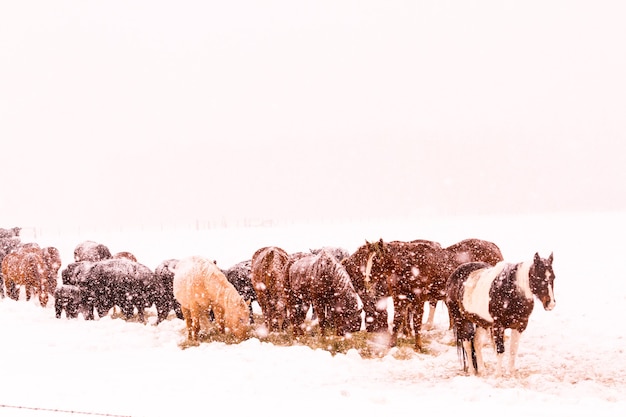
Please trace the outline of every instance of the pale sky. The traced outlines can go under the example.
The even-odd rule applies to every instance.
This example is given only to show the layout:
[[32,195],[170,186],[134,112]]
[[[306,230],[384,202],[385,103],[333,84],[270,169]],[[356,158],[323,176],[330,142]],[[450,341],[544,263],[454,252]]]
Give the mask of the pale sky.
[[306,220],[503,212],[626,209],[626,3],[619,1],[226,1],[25,1],[0,3],[0,136],[4,177],[0,199],[0,227],[70,224],[151,224],[253,218]]

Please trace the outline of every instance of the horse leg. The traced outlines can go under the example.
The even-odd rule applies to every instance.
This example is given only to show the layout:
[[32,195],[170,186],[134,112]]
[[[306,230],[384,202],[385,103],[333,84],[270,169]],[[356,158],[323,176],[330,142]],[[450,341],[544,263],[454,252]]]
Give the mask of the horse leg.
[[367,330],[373,332],[378,332],[382,331],[386,332],[389,330],[388,315],[387,311],[388,299],[387,295],[379,298],[372,304],[373,308],[372,312],[370,317],[366,317],[366,323],[370,322],[372,324]]
[[188,334],[188,340],[191,341],[193,340],[193,322],[190,309],[185,308],[181,308],[185,322]]
[[199,340],[199,336],[201,327],[200,320],[200,315],[195,312],[192,317],[192,340],[197,341]]
[[483,360],[482,350],[484,343],[485,337],[488,333],[487,334],[487,329],[481,327],[477,327],[474,336],[474,347],[476,362],[476,371],[477,375],[483,375],[485,370],[484,359]]
[[406,297],[402,295],[393,296],[394,315],[392,325],[392,335],[390,343],[390,346],[397,346],[397,341],[398,333],[403,331],[405,316],[408,310],[407,301]]
[[435,312],[437,304],[437,300],[433,300],[429,301],[429,312],[427,320],[425,324],[424,325],[424,329],[427,330],[431,330],[434,326],[434,320]]
[[4,281],[5,283],[6,291],[6,295],[10,298],[17,301],[19,297],[19,287],[17,287],[14,281],[7,276],[6,276]]
[[494,343],[496,347],[496,356],[497,360],[496,371],[496,376],[502,376],[502,361],[505,350],[504,343],[504,333],[505,329],[501,326],[494,326],[493,333]]
[[137,306],[138,313],[138,317],[141,322],[141,323],[145,324],[146,323],[145,316],[144,306],[142,305],[138,305],[140,306]]
[[365,324],[367,332],[373,332],[377,330],[376,326],[377,316],[377,312],[375,306],[376,303],[368,296],[364,296],[361,298],[363,303],[363,310],[365,314]]
[[424,309],[424,305],[425,301],[422,299],[417,298],[414,302],[414,312],[413,321],[415,337],[415,349],[418,351],[422,351],[423,347],[421,337],[421,330],[423,318]]
[[471,373],[473,374],[477,372],[472,359],[474,350],[472,344],[473,346],[472,340],[462,339],[462,346],[464,353],[463,366],[464,364],[464,372],[469,373],[471,368]]
[[48,292],[44,285],[42,287],[39,294],[39,300],[42,307],[46,307],[46,306],[48,302]]
[[290,297],[290,318],[293,330],[294,335],[299,336],[304,334],[303,324],[306,316],[306,314],[304,311],[303,301],[292,295]]
[[521,335],[520,331],[513,329],[511,331],[510,346],[510,350],[509,369],[512,375],[515,371],[515,363],[517,352],[519,347],[519,343]]
[[319,325],[321,336],[325,336],[326,334],[326,330],[330,327],[328,321],[327,314],[323,304],[320,304],[313,308],[317,312]]

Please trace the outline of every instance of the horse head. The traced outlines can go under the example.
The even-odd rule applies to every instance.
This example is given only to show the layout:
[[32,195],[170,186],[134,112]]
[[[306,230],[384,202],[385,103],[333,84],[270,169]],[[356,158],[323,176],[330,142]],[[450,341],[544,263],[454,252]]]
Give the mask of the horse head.
[[530,287],[533,294],[535,294],[542,303],[545,310],[550,311],[555,307],[554,284],[555,275],[552,267],[553,257],[552,252],[548,258],[541,258],[537,252],[534,256],[533,263],[529,276],[530,280]]

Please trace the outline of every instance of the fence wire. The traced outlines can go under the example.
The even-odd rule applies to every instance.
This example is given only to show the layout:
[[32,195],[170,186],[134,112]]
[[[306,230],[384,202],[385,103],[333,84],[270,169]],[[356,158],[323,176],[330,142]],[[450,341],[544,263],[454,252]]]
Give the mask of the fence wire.
[[111,417],[133,417],[129,415],[125,415],[85,411],[58,409],[37,407],[23,406],[14,405],[0,404],[0,408],[11,409],[16,409],[34,411],[41,412],[56,413],[60,413],[80,415],[100,416]]

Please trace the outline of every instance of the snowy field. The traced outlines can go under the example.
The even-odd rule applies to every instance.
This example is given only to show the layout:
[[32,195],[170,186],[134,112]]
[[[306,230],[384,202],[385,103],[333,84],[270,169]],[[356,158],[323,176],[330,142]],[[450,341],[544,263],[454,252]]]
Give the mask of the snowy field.
[[[74,245],[88,239],[104,243],[114,252],[126,250],[134,253],[141,262],[153,268],[166,259],[198,254],[214,258],[223,269],[248,258],[260,246],[277,245],[291,252],[324,246],[341,246],[352,252],[367,239],[405,240],[425,238],[447,245],[470,236],[498,243],[506,260],[513,262],[529,260],[537,250],[544,257],[554,252],[556,308],[548,313],[537,303],[521,342],[517,361],[518,373],[504,378],[463,376],[443,307],[437,310],[435,329],[424,333],[428,354],[390,350],[380,358],[364,359],[355,351],[336,355],[302,346],[281,347],[253,338],[234,346],[215,342],[185,349],[179,346],[186,336],[183,321],[172,318],[155,327],[108,316],[96,321],[56,319],[51,301],[45,309],[34,301],[0,299],[0,316],[2,375],[0,382],[0,416],[38,416],[101,415],[158,417],[209,415],[347,415],[384,416],[461,413],[466,414],[549,416],[622,416],[626,414],[626,281],[623,266],[626,250],[626,213],[531,216],[423,218],[410,220],[332,223],[246,228],[217,228],[205,230],[84,231],[80,233],[40,230],[35,238],[25,229],[21,240],[59,247],[65,265],[71,261]],[[493,354],[486,354],[487,364],[495,365]]]

